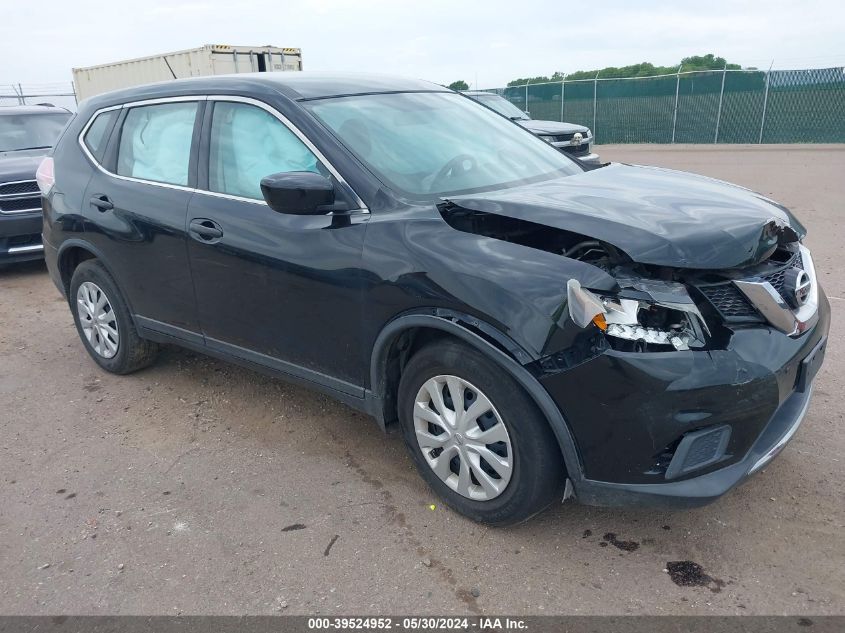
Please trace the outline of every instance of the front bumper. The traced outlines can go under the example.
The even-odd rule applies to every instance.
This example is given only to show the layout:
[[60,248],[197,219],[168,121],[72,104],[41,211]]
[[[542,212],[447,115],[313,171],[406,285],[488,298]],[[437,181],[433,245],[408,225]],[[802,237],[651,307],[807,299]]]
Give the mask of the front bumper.
[[696,507],[712,502],[762,468],[777,455],[794,435],[803,420],[810,403],[812,392],[811,385],[805,392],[796,392],[785,401],[766,426],[763,432],[744,458],[738,462],[703,475],[680,481],[655,484],[624,484],[585,480],[577,486],[576,495],[580,503],[603,506],[626,506],[639,505],[653,507]]
[[43,247],[41,238],[42,220],[41,211],[33,213],[0,214],[0,263],[5,264],[39,259],[43,258]]
[[594,164],[600,164],[600,157],[596,154],[592,152],[584,156],[578,157],[574,157],[582,162],[593,165]]
[[[606,352],[569,370],[540,377],[543,385],[559,406],[573,434],[581,463],[580,476],[573,477],[576,497],[583,502],[598,505],[657,505],[690,506],[706,504],[734,487],[774,457],[793,436],[809,404],[814,373],[808,374],[806,358],[818,358],[813,371],[819,367],[829,328],[830,307],[821,291],[817,322],[812,329],[794,338],[768,327],[737,328],[725,350],[648,353]],[[687,437],[729,429],[714,458],[690,469],[671,468]]]
[[[592,138],[578,146],[573,146],[570,141],[546,141],[556,148],[571,157],[588,164],[598,164],[600,160],[599,156],[592,151]],[[582,148],[588,153],[581,155]]]

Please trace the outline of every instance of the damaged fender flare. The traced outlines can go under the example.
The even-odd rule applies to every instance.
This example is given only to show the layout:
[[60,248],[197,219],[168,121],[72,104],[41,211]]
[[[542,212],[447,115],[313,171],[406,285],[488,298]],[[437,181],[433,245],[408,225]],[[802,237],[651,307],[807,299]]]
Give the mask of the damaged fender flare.
[[528,394],[546,418],[554,433],[563,457],[568,477],[575,487],[585,478],[573,435],[562,413],[548,393],[536,378],[512,356],[460,323],[470,324],[486,333],[490,330],[497,333],[496,340],[509,341],[508,350],[512,346],[520,351],[526,363],[534,360],[520,347],[499,331],[471,316],[450,311],[434,309],[426,313],[405,314],[391,321],[384,327],[374,343],[371,359],[371,390],[367,395],[370,402],[370,412],[384,429],[389,419],[387,409],[391,401],[386,393],[387,363],[392,344],[403,331],[414,328],[427,328],[440,330],[455,336],[476,349],[505,370]]

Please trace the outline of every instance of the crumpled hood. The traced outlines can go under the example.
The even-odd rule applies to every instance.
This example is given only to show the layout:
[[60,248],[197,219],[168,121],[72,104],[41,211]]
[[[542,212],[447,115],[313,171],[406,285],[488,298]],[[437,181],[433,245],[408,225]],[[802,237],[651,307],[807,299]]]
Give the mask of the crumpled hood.
[[589,130],[587,127],[571,123],[529,119],[527,120],[517,120],[516,122],[522,126],[535,134],[542,135],[557,135],[572,134],[579,132],[586,136]]
[[756,263],[770,252],[782,232],[788,241],[805,236],[806,230],[786,208],[750,190],[706,177],[667,169],[614,163],[605,167],[550,181],[492,192],[450,197],[449,201],[464,208],[516,218],[577,233],[609,243],[627,253],[634,261],[644,264],[696,269],[723,269],[741,267]]
[[33,180],[38,167],[42,160],[49,150],[45,149],[38,150],[29,150],[10,152],[0,152],[0,183],[24,180]]

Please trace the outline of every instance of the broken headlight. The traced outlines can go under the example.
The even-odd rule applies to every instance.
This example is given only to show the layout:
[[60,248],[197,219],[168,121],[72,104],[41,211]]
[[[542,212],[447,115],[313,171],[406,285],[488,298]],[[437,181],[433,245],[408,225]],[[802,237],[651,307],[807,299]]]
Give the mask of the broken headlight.
[[592,323],[610,337],[624,341],[630,341],[633,350],[644,351],[650,346],[657,345],[683,350],[704,345],[705,337],[709,332],[706,324],[697,307],[681,284],[660,281],[638,280],[624,287],[618,295],[601,294],[584,289],[577,280],[569,280],[567,288],[569,310],[573,323],[585,329]]

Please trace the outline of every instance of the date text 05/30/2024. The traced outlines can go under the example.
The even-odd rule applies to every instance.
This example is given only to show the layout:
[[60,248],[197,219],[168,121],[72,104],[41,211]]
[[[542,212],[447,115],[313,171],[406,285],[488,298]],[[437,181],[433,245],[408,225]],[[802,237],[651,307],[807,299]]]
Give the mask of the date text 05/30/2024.
[[482,632],[516,631],[527,629],[526,621],[518,618],[500,617],[479,617],[475,618],[461,617],[406,617],[402,618],[382,617],[317,617],[308,619],[308,630],[385,630],[418,631],[453,630],[476,630]]

